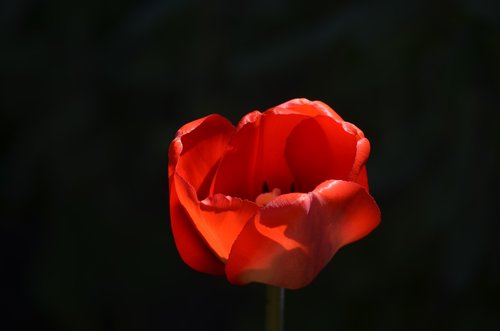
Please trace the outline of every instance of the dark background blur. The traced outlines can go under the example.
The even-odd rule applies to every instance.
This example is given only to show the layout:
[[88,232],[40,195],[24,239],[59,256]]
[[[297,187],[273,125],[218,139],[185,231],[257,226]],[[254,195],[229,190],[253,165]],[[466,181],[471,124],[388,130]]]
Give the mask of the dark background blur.
[[286,330],[487,330],[500,324],[500,276],[498,188],[500,129],[497,114],[500,95],[500,4],[495,1],[432,1],[333,1],[329,2],[264,0],[250,2],[174,1],[49,1],[21,0],[0,3],[1,144],[1,292],[2,330],[259,330],[264,322],[264,289],[262,285],[231,286],[224,279],[200,274],[183,265],[175,248],[169,224],[167,176],[167,148],[180,125],[210,113],[222,113],[234,122],[253,109],[263,110],[298,96],[325,102],[363,130],[372,143],[372,156],[368,164],[372,193],[382,209],[382,224],[368,238],[342,249],[311,286],[287,293]]

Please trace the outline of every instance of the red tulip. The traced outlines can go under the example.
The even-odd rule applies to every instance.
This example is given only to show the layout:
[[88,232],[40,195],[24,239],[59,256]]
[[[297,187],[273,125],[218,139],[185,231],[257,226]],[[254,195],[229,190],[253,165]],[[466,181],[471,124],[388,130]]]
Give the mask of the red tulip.
[[368,190],[367,172],[365,166],[370,150],[369,142],[357,127],[343,120],[337,113],[324,103],[305,99],[294,99],[264,112],[254,111],[243,117],[236,127],[220,115],[210,115],[186,124],[179,130],[169,149],[169,179],[171,224],[176,245],[183,260],[193,269],[210,274],[225,275],[232,284],[256,282],[287,288],[300,288],[310,283],[332,258],[339,248],[365,236],[380,223],[380,210]]

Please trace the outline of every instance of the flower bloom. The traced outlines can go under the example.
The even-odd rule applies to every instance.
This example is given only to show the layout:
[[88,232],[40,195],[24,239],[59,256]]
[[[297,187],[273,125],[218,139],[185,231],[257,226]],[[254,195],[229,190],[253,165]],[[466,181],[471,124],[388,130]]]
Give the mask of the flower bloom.
[[183,261],[197,271],[218,275],[225,275],[232,284],[262,283],[288,288],[301,288],[310,283],[332,258],[339,248],[362,238],[372,231],[380,222],[380,210],[369,192],[366,165],[371,146],[360,129],[342,119],[337,113],[324,103],[305,99],[294,99],[263,112],[255,111],[245,115],[235,128],[225,117],[214,114],[191,122],[180,128],[170,146],[168,166],[171,226],[177,248]]

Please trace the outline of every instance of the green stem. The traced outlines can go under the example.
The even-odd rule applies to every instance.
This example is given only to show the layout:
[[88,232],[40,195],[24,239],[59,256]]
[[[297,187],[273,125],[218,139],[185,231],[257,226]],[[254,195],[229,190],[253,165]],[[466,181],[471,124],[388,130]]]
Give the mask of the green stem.
[[285,290],[282,288],[271,286],[267,286],[266,290],[267,294],[266,315],[266,331],[284,331],[284,296]]

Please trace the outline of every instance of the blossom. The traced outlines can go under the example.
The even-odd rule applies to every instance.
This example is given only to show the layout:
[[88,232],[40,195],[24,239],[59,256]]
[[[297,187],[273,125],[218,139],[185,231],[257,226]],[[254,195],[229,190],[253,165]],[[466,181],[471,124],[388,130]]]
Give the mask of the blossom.
[[361,130],[354,125],[345,121],[333,110],[323,102],[304,99],[294,99],[263,112],[254,111],[244,116],[236,127],[221,115],[213,114],[189,123],[180,128],[169,149],[169,168],[170,214],[172,230],[177,248],[183,261],[197,271],[224,276],[233,284],[256,282],[287,288],[301,288],[310,283],[327,264],[340,248],[369,234],[380,223],[380,211],[369,191],[366,165],[370,152],[370,143]]

